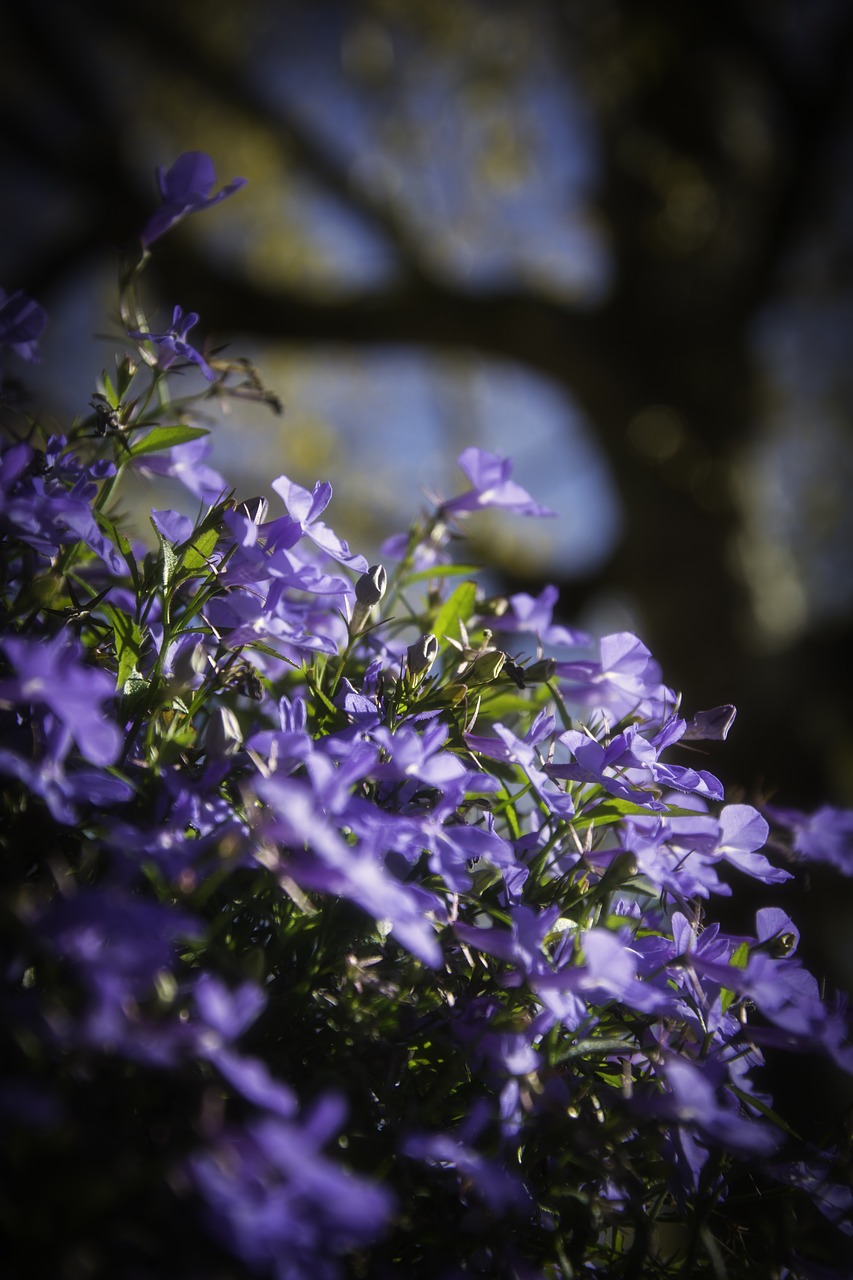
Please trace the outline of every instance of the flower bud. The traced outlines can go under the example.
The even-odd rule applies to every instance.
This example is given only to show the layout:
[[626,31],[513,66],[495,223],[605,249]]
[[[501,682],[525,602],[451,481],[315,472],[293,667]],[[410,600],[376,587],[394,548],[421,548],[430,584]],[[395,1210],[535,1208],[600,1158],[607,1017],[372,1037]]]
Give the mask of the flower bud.
[[507,659],[506,653],[498,649],[491,649],[478,655],[466,668],[464,675],[465,681],[470,684],[484,684],[493,681],[502,671]]
[[544,683],[553,678],[556,668],[556,661],[552,658],[545,658],[537,661],[524,668],[524,678],[526,684],[535,683]]
[[387,576],[385,568],[380,563],[369,567],[367,571],[360,576],[355,586],[355,592],[356,598],[359,603],[369,607],[379,602],[385,594],[387,583]]
[[407,669],[410,676],[414,677],[424,675],[433,664],[438,656],[439,646],[437,639],[432,633],[427,633],[407,648]]
[[380,563],[369,567],[367,571],[358,578],[355,587],[356,602],[349,625],[350,634],[355,637],[365,629],[371,608],[381,600],[386,590],[387,576],[385,569]]

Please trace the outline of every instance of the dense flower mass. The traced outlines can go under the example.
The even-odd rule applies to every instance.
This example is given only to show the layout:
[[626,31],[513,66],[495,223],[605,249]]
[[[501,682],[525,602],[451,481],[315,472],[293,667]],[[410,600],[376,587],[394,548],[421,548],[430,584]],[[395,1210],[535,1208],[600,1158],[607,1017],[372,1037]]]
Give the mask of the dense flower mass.
[[[451,555],[452,540],[483,507],[502,507],[511,519],[551,514],[510,478],[510,460],[471,446],[458,459],[467,484],[388,543],[386,563],[370,565],[324,522],[332,486],[274,479],[271,500],[238,501],[209,465],[195,402],[247,391],[185,343],[195,318],[176,309],[169,332],[127,326],[134,347],[95,386],[91,414],[54,436],[13,419],[0,453],[0,726],[4,1036],[0,1088],[8,1174],[4,1216],[11,1268],[60,1275],[323,1278],[493,1275],[509,1277],[848,1276],[853,1198],[844,1149],[832,1135],[802,1134],[775,1108],[767,1070],[793,1051],[853,1074],[847,1010],[803,965],[789,887],[803,862],[853,873],[853,815],[826,807],[813,814],[748,804],[698,763],[693,743],[725,740],[735,717],[731,706],[686,715],[646,646],[629,632],[593,638],[559,620],[557,591],[491,597]],[[197,521],[155,506],[152,550],[120,525],[115,496],[128,473],[178,478],[202,505]],[[164,207],[142,234],[147,247],[183,214],[216,202],[210,159],[192,152],[159,178]],[[750,885],[789,896],[754,910],[751,926],[728,933],[713,908]],[[167,400],[152,394],[180,361],[194,363],[216,387]],[[0,339],[27,352],[42,320],[16,313]],[[126,272],[120,314],[140,315]]]

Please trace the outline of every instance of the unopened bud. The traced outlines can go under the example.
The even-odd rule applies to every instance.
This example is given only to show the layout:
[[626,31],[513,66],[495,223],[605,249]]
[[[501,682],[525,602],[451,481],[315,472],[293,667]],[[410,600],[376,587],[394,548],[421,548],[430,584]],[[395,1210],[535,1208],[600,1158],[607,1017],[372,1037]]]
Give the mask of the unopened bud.
[[543,683],[553,678],[556,668],[556,661],[552,658],[545,658],[537,661],[524,668],[524,678],[526,683]]
[[378,564],[369,567],[365,573],[360,576],[355,586],[355,594],[358,602],[369,607],[379,602],[385,594],[387,583],[387,575],[384,566]]
[[466,668],[464,675],[465,681],[470,684],[484,684],[493,681],[501,672],[507,660],[506,653],[498,649],[491,649],[477,656]]
[[380,601],[385,593],[387,582],[387,574],[381,563],[369,567],[367,571],[358,578],[355,587],[356,602],[349,626],[350,635],[356,636],[364,630],[372,607]]
[[434,634],[428,632],[407,648],[407,669],[410,676],[414,677],[424,675],[434,663],[439,653],[439,644]]

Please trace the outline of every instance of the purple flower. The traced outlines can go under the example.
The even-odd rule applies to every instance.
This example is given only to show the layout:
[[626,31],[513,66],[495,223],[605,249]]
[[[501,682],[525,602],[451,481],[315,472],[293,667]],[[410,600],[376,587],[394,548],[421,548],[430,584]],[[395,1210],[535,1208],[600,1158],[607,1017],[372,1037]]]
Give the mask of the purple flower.
[[471,483],[472,488],[442,504],[442,511],[449,515],[459,515],[488,507],[498,507],[521,515],[536,516],[552,516],[556,513],[536,502],[527,491],[510,479],[512,459],[471,446],[462,452],[457,459],[458,465]]
[[38,357],[36,349],[37,343],[47,323],[47,313],[40,304],[28,298],[20,290],[8,296],[0,287],[0,346],[8,346],[21,358],[30,362],[38,361]]
[[105,771],[83,768],[66,773],[65,760],[71,746],[71,734],[67,726],[48,715],[46,719],[46,752],[42,758],[34,761],[0,745],[0,773],[13,776],[26,785],[31,792],[42,797],[55,821],[69,825],[76,823],[79,817],[72,804],[80,802],[101,808],[127,801],[134,794],[130,784]]
[[[413,866],[427,850],[431,871],[442,878],[456,892],[465,892],[471,885],[470,865],[481,857],[506,874],[512,872],[517,866],[512,846],[494,831],[494,825],[490,819],[482,826],[458,820],[458,808],[466,793],[467,776],[445,782],[442,795],[426,813],[401,814],[389,819],[385,847],[391,847]],[[485,790],[484,781],[475,784]]]
[[307,1118],[296,1122],[277,1117],[246,1126],[242,1131],[225,1132],[214,1149],[195,1155],[190,1162],[191,1174],[210,1211],[210,1226],[223,1243],[252,1268],[284,1280],[310,1275],[319,1280],[336,1280],[341,1273],[337,1261],[352,1249],[365,1245],[381,1234],[393,1206],[388,1191],[349,1174],[333,1160],[321,1154],[320,1148],[340,1125],[341,1109],[334,1098],[322,1098]]
[[157,166],[157,183],[163,203],[160,209],[150,218],[141,235],[143,245],[147,250],[152,243],[188,214],[213,206],[246,185],[247,179],[235,178],[218,192],[210,195],[216,180],[213,160],[205,152],[184,152],[167,171]]
[[454,1170],[460,1185],[460,1193],[465,1196],[470,1187],[494,1214],[503,1214],[514,1209],[522,1212],[531,1206],[531,1197],[524,1185],[507,1169],[495,1161],[485,1157],[474,1148],[447,1134],[414,1134],[403,1145],[403,1153],[409,1157],[441,1168]]
[[314,492],[310,493],[284,475],[273,481],[273,488],[286,507],[290,517],[288,522],[273,522],[278,526],[275,530],[274,544],[289,548],[304,535],[329,556],[361,573],[368,571],[368,563],[363,556],[354,556],[344,540],[332,532],[318,517],[327,507],[332,497],[332,486],[326,481],[314,485]]
[[588,644],[590,639],[586,632],[552,623],[552,616],[559,594],[556,585],[546,585],[537,597],[523,592],[512,595],[509,599],[509,612],[488,620],[492,629],[517,632],[528,632],[536,635],[542,644],[571,647]]
[[172,366],[179,360],[196,364],[207,381],[216,381],[217,375],[209,366],[203,357],[186,339],[187,332],[198,322],[198,314],[193,311],[184,315],[180,306],[174,308],[171,328],[161,333],[146,332],[139,330],[129,330],[128,335],[136,340],[153,342],[158,347],[157,365],[164,370]]
[[52,557],[59,545],[80,539],[104,561],[114,575],[121,576],[125,567],[124,562],[108,538],[101,532],[92,510],[92,501],[101,483],[115,472],[113,464],[101,459],[84,468],[72,450],[66,450],[67,442],[65,436],[51,436],[47,443],[44,455],[40,457],[28,444],[14,444],[4,451],[0,463],[0,522],[41,554]]
[[684,728],[683,734],[684,740],[715,741],[721,741],[725,740],[736,718],[736,709],[731,703],[708,710],[697,712]]
[[795,810],[768,807],[767,812],[771,818],[791,832],[793,850],[803,861],[827,863],[843,874],[853,876],[853,812],[824,804],[811,815]]
[[312,493],[282,475],[271,486],[282,499],[289,513],[289,519],[275,522],[270,530],[275,547],[291,548],[302,536],[307,537],[332,558],[361,573],[368,571],[368,563],[363,556],[351,553],[346,541],[338,538],[318,517],[324,511],[332,497],[332,487],[328,482],[316,483]]
[[117,759],[122,744],[122,736],[117,726],[104,716],[103,705],[115,695],[115,678],[110,674],[80,663],[81,649],[77,643],[61,633],[51,639],[44,640],[9,637],[0,642],[16,670],[17,678],[0,681],[0,700],[17,704],[46,705],[69,731],[84,757],[96,765],[110,765]]
[[664,804],[644,789],[650,785],[656,760],[656,750],[638,733],[636,725],[631,725],[624,732],[616,735],[608,743],[603,744],[577,730],[569,730],[559,736],[559,740],[574,756],[575,764],[548,764],[546,771],[548,776],[601,786],[615,796],[632,801],[651,810],[663,810]]
[[556,672],[561,678],[561,688],[568,699],[592,710],[599,709],[617,719],[630,715],[653,720],[661,720],[677,702],[675,694],[661,683],[660,669],[645,645],[633,633],[623,632],[603,637],[600,642],[598,659],[556,663]]
[[489,758],[510,761],[519,766],[531,784],[535,792],[552,813],[566,818],[575,812],[572,798],[565,791],[556,791],[551,788],[549,776],[540,766],[539,754],[536,749],[538,743],[550,737],[555,727],[554,717],[541,710],[522,739],[517,737],[509,728],[499,723],[493,725],[495,738],[466,734],[465,739],[470,749]]
[[442,750],[449,733],[447,726],[435,721],[426,727],[422,735],[408,725],[401,725],[394,733],[383,725],[374,731],[372,736],[386,754],[388,760],[374,768],[374,776],[395,779],[417,778],[431,786],[443,788],[448,782],[468,776],[468,772],[458,755]]
[[281,868],[302,886],[345,897],[358,904],[375,919],[390,921],[392,931],[401,943],[426,964],[436,968],[441,962],[441,952],[432,923],[425,914],[432,897],[412,885],[405,885],[394,879],[369,847],[354,847],[347,843],[334,824],[326,816],[321,805],[308,787],[300,781],[276,775],[256,781],[256,789],[270,807],[265,833],[290,848]]
[[649,1013],[661,1012],[672,1008],[671,993],[642,980],[639,973],[641,957],[625,930],[614,932],[606,928],[594,927],[580,937],[584,963],[565,965],[555,972],[537,974],[530,982],[540,996],[550,992],[569,992],[581,997],[590,1005],[600,1004],[614,998],[633,1009]]
[[195,496],[205,503],[214,504],[228,491],[229,486],[221,474],[206,464],[205,460],[211,452],[211,446],[206,439],[194,439],[158,454],[146,455],[138,460],[136,467],[144,475],[156,475],[173,477]]
[[545,942],[560,915],[560,908],[557,903],[540,911],[521,903],[510,909],[510,929],[492,926],[486,927],[470,925],[457,920],[453,930],[466,943],[514,965],[527,977],[537,974],[550,972],[544,950]]
[[709,1060],[701,1064],[689,1061],[685,1056],[672,1054],[665,1058],[662,1074],[670,1090],[657,1104],[658,1112],[678,1122],[697,1128],[703,1140],[746,1154],[769,1155],[778,1148],[782,1139],[782,1134],[748,1116],[741,1114],[732,1096],[724,1093],[721,1101],[717,1094],[723,1082],[722,1065]]
[[727,861],[747,874],[766,883],[780,883],[792,878],[789,872],[773,867],[764,855],[757,852],[766,842],[769,829],[766,820],[750,805],[728,805],[720,812],[720,841],[716,852]]
[[88,997],[87,1009],[68,1029],[80,1044],[98,1047],[134,1059],[166,1065],[192,1045],[191,1033],[182,1022],[154,1021],[141,1017],[138,1003],[153,993],[156,977],[176,964],[179,939],[200,936],[195,920],[168,905],[149,901],[113,886],[94,889],[81,889],[72,897],[59,897],[49,904],[38,921],[38,932],[46,943],[76,974]]
[[229,1042],[239,1037],[256,1019],[265,1006],[267,998],[263,990],[253,983],[247,981],[234,991],[229,990],[221,980],[211,974],[203,973],[197,981],[194,992],[195,1003],[204,1022],[224,1040]]

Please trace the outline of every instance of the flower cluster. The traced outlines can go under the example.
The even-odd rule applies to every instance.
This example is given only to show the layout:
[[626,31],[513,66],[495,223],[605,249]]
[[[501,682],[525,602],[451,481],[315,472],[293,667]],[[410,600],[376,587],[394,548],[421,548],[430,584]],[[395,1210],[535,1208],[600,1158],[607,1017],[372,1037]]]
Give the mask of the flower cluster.
[[[453,563],[450,540],[486,506],[531,518],[550,514],[511,478],[510,460],[470,447],[458,459],[467,484],[382,548],[384,563],[370,565],[323,521],[332,487],[274,479],[270,498],[240,502],[209,464],[195,406],[215,395],[275,400],[246,363],[208,361],[185,340],[198,317],[176,309],[168,332],[151,331],[132,291],[151,244],[180,218],[233,193],[241,179],[214,195],[211,161],[192,152],[159,177],[162,205],[143,231],[139,259],[121,278],[126,351],[79,420],[54,435],[11,413],[0,459],[0,734],[4,1042],[0,1087],[8,1176],[5,1217],[11,1263],[59,1274],[306,1277],[495,1275],[527,1280],[575,1276],[837,1276],[853,1219],[853,1191],[833,1135],[797,1135],[767,1091],[765,1061],[812,1053],[853,1074],[846,1010],[801,964],[798,928],[782,905],[759,907],[750,930],[732,935],[713,920],[712,903],[752,882],[785,890],[801,862],[821,861],[853,874],[853,816],[826,807],[814,815],[731,802],[693,744],[727,736],[734,708],[685,714],[645,645],[627,632],[595,639],[554,619],[557,591],[489,597],[471,566]],[[178,478],[200,502],[198,519],[153,509],[154,549],[136,543],[117,517],[116,491],[126,473]],[[20,295],[0,296],[0,342],[32,360],[45,313]],[[204,376],[201,389],[165,393],[179,361]]]

